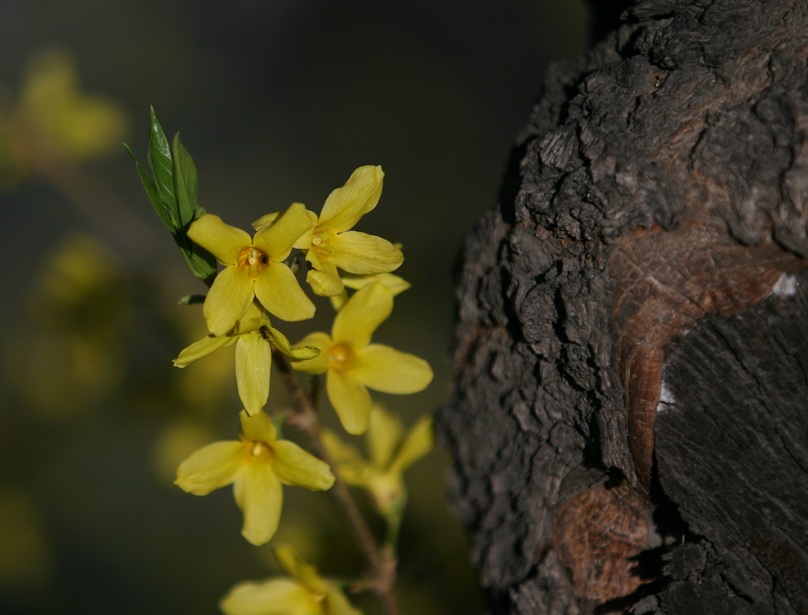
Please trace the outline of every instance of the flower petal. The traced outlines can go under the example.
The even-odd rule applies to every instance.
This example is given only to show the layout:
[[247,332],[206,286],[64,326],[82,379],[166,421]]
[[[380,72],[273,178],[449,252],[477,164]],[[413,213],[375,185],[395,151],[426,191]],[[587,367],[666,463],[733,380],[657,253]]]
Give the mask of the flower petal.
[[190,239],[213,254],[219,262],[225,265],[231,265],[236,263],[240,252],[246,247],[250,246],[252,242],[249,234],[241,229],[228,225],[218,216],[211,214],[205,214],[190,224],[187,234]]
[[394,297],[409,289],[411,284],[399,276],[389,273],[381,273],[383,274],[363,275],[357,275],[349,274],[341,276],[345,286],[352,289],[360,289],[370,284],[378,282],[390,289]]
[[260,231],[269,226],[277,219],[281,212],[271,212],[273,213],[266,214],[251,223],[251,225],[256,231]]
[[326,612],[330,615],[362,615],[362,611],[352,606],[348,601],[342,591],[333,586],[326,596]]
[[317,606],[310,592],[300,584],[290,579],[284,578],[279,578],[261,582],[246,582],[240,583],[232,588],[221,601],[219,606],[225,615],[310,615]]
[[236,501],[243,514],[244,519],[242,529],[242,534],[251,544],[259,546],[269,541],[277,530],[282,507],[283,497],[281,483],[268,464],[261,459],[256,459],[244,466],[234,486],[234,493]]
[[310,270],[307,274],[306,280],[313,292],[319,296],[330,297],[340,294],[345,289],[338,273],[330,273],[314,270]]
[[235,364],[237,385],[239,396],[248,414],[253,415],[261,412],[267,401],[269,392],[271,361],[271,350],[269,344],[258,331],[239,336],[236,348],[236,360]]
[[352,374],[357,380],[372,389],[386,393],[407,394],[418,392],[426,388],[432,380],[433,375],[432,370],[427,362],[414,355],[398,351],[385,345],[372,344],[356,352]]
[[349,231],[340,234],[330,240],[329,244],[332,250],[329,258],[336,266],[350,273],[359,274],[371,274],[388,273],[398,268],[405,261],[402,251],[390,242],[380,237],[359,232]]
[[293,246],[304,233],[312,228],[313,221],[304,205],[300,203],[294,203],[269,225],[263,228],[257,232],[252,241],[253,245],[265,251],[271,261],[279,262],[287,258]]
[[290,321],[299,321],[313,317],[315,310],[315,306],[302,290],[290,268],[282,263],[271,262],[269,266],[264,269],[255,281],[255,295],[263,306],[271,313],[283,320]]
[[283,354],[293,360],[305,360],[312,359],[319,356],[320,352],[319,348],[309,345],[297,345],[292,347],[286,337],[279,330],[269,327],[269,337],[274,347]]
[[318,225],[314,232],[317,234],[319,229],[340,233],[352,228],[362,216],[374,209],[381,197],[384,174],[380,166],[364,166],[355,170],[343,187],[333,190],[327,198],[320,215]]
[[357,291],[338,313],[335,319],[333,327],[333,334],[334,342],[348,342],[356,349],[360,349],[369,343],[372,335],[376,328],[389,317],[393,308],[393,299],[391,291],[381,284],[374,284]]
[[286,440],[277,440],[272,446],[272,468],[282,483],[314,490],[326,490],[331,488],[335,479],[328,464],[305,451],[293,442]]
[[352,486],[368,487],[368,464],[354,447],[342,441],[332,432],[324,429],[321,433],[323,443],[332,461],[335,465],[335,471],[343,481]]
[[178,468],[175,483],[186,492],[198,495],[205,495],[217,489],[225,486],[235,481],[242,467],[243,451],[243,443],[236,441],[222,441],[210,444],[194,452],[182,462]]
[[273,553],[277,560],[282,570],[306,588],[307,590],[316,594],[326,594],[330,588],[328,583],[320,577],[315,567],[303,561],[292,547],[284,545],[273,549]]
[[372,463],[376,468],[382,470],[386,469],[393,456],[394,451],[401,441],[403,433],[403,428],[399,417],[383,408],[378,404],[374,404],[371,413],[369,427],[366,438],[369,456]]
[[218,349],[234,342],[235,338],[224,336],[220,337],[209,335],[199,340],[198,340],[182,350],[177,358],[173,360],[173,365],[179,368],[183,368],[192,362],[210,354]]
[[306,360],[296,360],[292,362],[292,367],[297,370],[312,374],[321,374],[326,372],[328,368],[328,356],[327,352],[333,341],[328,334],[320,332],[316,332],[308,335],[296,345],[299,347],[313,347],[319,350],[319,355]]
[[432,417],[428,416],[422,416],[411,428],[396,454],[390,466],[390,474],[402,474],[413,463],[431,451],[434,444]]
[[262,412],[253,415],[249,415],[246,411],[242,411],[239,416],[241,427],[241,434],[243,439],[252,442],[262,442],[270,445],[276,441],[277,435],[277,431],[270,418],[266,413]]
[[254,296],[252,281],[235,266],[228,266],[217,275],[208,293],[203,306],[203,314],[210,332],[217,336],[224,336],[246,312],[252,301]]
[[372,402],[366,387],[356,380],[338,371],[330,370],[327,376],[326,388],[329,399],[334,407],[345,430],[352,435],[360,435],[367,430]]

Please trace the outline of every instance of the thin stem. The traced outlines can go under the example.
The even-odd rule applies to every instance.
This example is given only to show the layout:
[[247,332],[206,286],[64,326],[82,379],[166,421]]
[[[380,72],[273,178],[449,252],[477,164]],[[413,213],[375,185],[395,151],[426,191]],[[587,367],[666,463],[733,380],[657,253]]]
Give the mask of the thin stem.
[[[399,610],[395,590],[396,567],[397,563],[391,549],[380,548],[346,485],[335,472],[336,479],[331,491],[342,509],[354,534],[372,569],[372,587],[382,602],[387,615],[399,615]],[[291,421],[306,433],[316,454],[333,468],[334,464],[324,445],[319,433],[319,423],[316,411],[310,398],[302,390],[285,356],[277,351],[273,351],[273,361],[290,395],[296,414]]]

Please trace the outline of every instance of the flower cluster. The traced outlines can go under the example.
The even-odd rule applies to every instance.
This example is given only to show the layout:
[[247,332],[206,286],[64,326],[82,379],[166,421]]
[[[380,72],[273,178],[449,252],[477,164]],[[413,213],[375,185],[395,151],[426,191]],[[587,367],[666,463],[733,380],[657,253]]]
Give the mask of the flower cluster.
[[[182,368],[226,346],[235,346],[236,386],[241,403],[239,439],[213,442],[195,451],[179,465],[175,483],[186,492],[200,496],[232,484],[236,502],[243,515],[242,536],[255,546],[265,544],[275,535],[281,516],[284,484],[316,490],[329,490],[336,481],[369,490],[389,528],[386,547],[369,556],[376,577],[355,587],[389,587],[395,557],[390,536],[397,533],[406,497],[401,473],[432,447],[431,422],[424,418],[405,438],[397,418],[375,407],[369,390],[398,394],[416,393],[427,387],[433,377],[430,365],[418,357],[370,340],[392,311],[395,297],[410,285],[393,273],[403,262],[402,248],[385,239],[353,230],[362,217],[374,209],[381,197],[384,173],[379,165],[356,168],[345,185],[332,191],[318,214],[295,202],[283,211],[270,213],[253,222],[254,235],[227,224],[217,215],[205,212],[196,201],[196,167],[177,137],[170,147],[153,111],[149,161],[153,180],[135,157],[138,172],[153,208],[172,234],[191,272],[210,286],[201,309],[209,334],[180,351],[173,365]],[[276,549],[276,555],[287,577],[237,585],[220,603],[224,613],[288,613],[338,615],[358,615],[336,583],[323,579],[289,549]],[[333,433],[318,430],[313,387],[307,396],[295,375],[296,371],[325,379],[326,394],[348,434],[368,434],[372,461],[364,462],[356,451]],[[314,317],[315,305],[297,278],[300,263],[305,265],[305,281],[315,296],[326,297],[337,312],[329,332],[311,332],[295,345],[273,324],[277,321],[302,321]],[[278,366],[294,404],[292,411],[273,412],[267,409],[273,363]],[[326,462],[281,435],[287,424],[302,428]],[[341,497],[351,497],[343,485]]]

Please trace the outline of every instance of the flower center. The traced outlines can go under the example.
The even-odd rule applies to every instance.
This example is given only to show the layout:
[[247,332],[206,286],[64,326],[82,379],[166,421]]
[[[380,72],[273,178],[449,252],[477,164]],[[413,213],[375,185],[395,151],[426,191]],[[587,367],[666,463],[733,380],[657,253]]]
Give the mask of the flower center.
[[251,455],[255,457],[259,457],[268,455],[269,451],[269,447],[265,443],[261,442],[252,442]]
[[338,343],[331,346],[328,350],[328,365],[329,369],[334,369],[339,371],[344,370],[350,367],[353,361],[354,352],[350,345],[343,343]]
[[246,273],[251,277],[256,277],[265,268],[270,264],[269,257],[261,250],[253,246],[250,246],[243,249],[238,256],[237,264],[238,268]]

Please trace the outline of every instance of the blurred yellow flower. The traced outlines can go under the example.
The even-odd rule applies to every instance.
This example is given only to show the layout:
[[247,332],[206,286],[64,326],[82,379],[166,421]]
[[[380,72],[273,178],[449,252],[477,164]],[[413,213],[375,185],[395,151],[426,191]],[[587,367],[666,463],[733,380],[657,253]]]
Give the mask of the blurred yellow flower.
[[403,478],[404,472],[416,461],[431,451],[434,442],[431,417],[425,416],[420,418],[405,435],[399,418],[378,405],[374,405],[371,413],[369,427],[365,435],[369,459],[364,458],[355,447],[345,443],[333,432],[325,430],[322,435],[325,446],[334,463],[336,473],[349,485],[362,488],[369,493],[375,506],[384,517],[395,522],[402,514],[406,505],[407,493]]
[[127,119],[120,105],[109,99],[83,93],[79,88],[75,63],[68,53],[57,50],[48,50],[39,53],[30,61],[17,103],[7,115],[10,152],[18,171],[48,164],[54,158],[78,162],[119,149],[127,128]]
[[65,415],[89,409],[120,385],[125,369],[125,339],[130,327],[131,314],[130,295],[131,284],[112,253],[95,238],[82,234],[70,234],[53,247],[51,252],[42,256],[42,268],[31,296],[27,298],[25,319],[9,332],[3,348],[3,362],[10,375],[8,380],[28,406],[50,416]]
[[260,412],[266,404],[270,388],[270,373],[272,361],[272,346],[293,359],[308,359],[319,355],[319,350],[312,347],[291,347],[286,337],[279,331],[271,326],[269,318],[253,300],[246,313],[225,336],[208,335],[185,348],[173,362],[174,366],[181,368],[223,347],[236,343],[236,380],[240,399],[248,414],[254,415]]
[[311,318],[316,308],[302,290],[289,267],[281,261],[288,257],[295,242],[310,228],[312,223],[303,205],[294,203],[270,225],[263,228],[252,238],[245,231],[225,224],[218,216],[206,214],[194,221],[188,231],[188,238],[213,254],[225,267],[216,277],[204,302],[203,311],[209,330],[216,336],[225,335],[245,313],[255,297],[272,314],[284,320],[295,321]]
[[[375,208],[381,196],[384,173],[380,166],[367,165],[356,169],[343,187],[333,190],[327,198],[319,217],[312,212],[308,212],[312,222],[311,232],[305,234],[296,242],[295,247],[307,251],[306,259],[314,267],[307,275],[307,281],[315,293],[322,296],[331,296],[342,293],[344,286],[337,269],[353,274],[374,274],[392,272],[403,263],[404,258],[400,249],[385,239],[364,233],[348,230],[354,227],[363,216]],[[252,223],[256,229],[272,222],[274,214],[270,214]]]
[[361,615],[361,611],[351,606],[344,594],[334,583],[322,578],[314,567],[304,563],[290,547],[279,547],[273,551],[284,572],[289,576],[257,582],[244,582],[234,586],[222,600],[219,606],[226,615]]
[[334,477],[327,464],[308,453],[292,442],[278,439],[276,430],[269,417],[263,412],[251,416],[244,411],[240,413],[241,428],[240,441],[221,441],[210,444],[196,451],[180,464],[175,483],[186,492],[202,496],[232,483],[236,501],[244,516],[242,534],[251,544],[260,545],[269,541],[276,532],[282,508],[282,484],[298,486],[313,490],[327,490],[333,485]]
[[317,347],[321,353],[315,358],[292,362],[293,368],[312,374],[326,374],[326,387],[329,398],[337,413],[344,428],[353,435],[360,435],[367,430],[372,403],[368,388],[387,393],[400,394],[414,393],[425,389],[432,380],[432,371],[428,363],[417,357],[380,344],[370,344],[371,336],[376,329],[393,311],[393,293],[384,285],[375,283],[356,292],[338,313],[334,321],[331,335],[321,332],[309,334],[298,345]]
[[46,538],[48,533],[42,523],[42,514],[31,497],[23,492],[0,490],[0,564],[0,585],[6,590],[44,591],[53,569],[53,554]]

